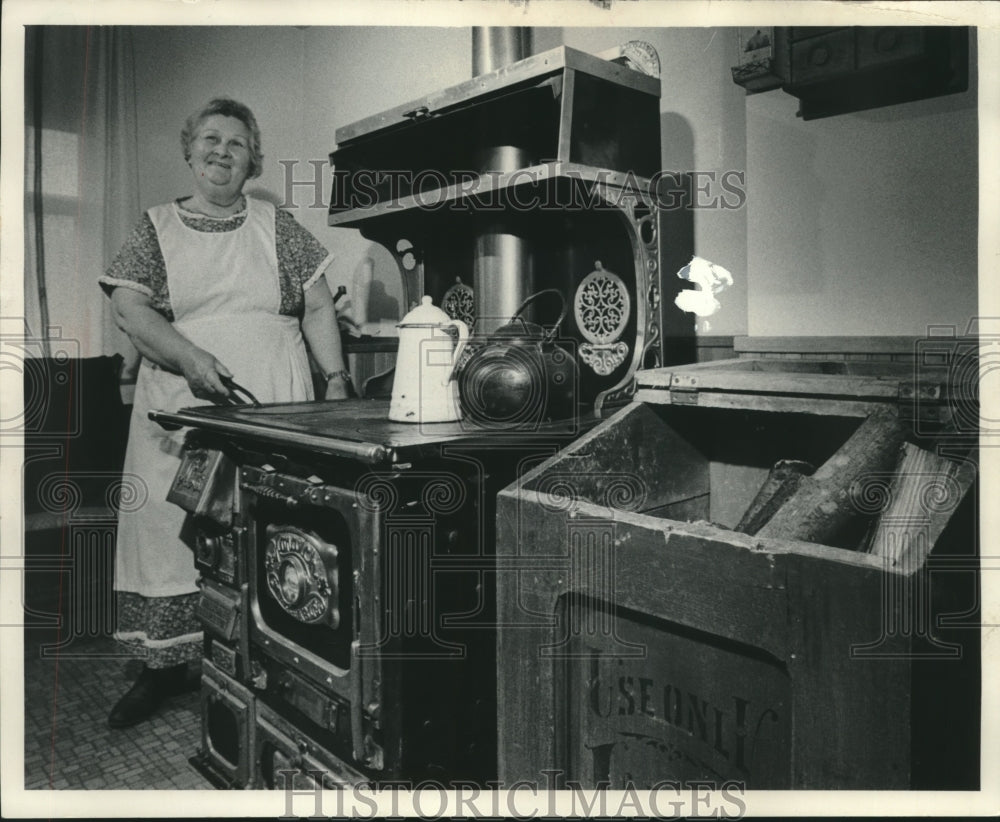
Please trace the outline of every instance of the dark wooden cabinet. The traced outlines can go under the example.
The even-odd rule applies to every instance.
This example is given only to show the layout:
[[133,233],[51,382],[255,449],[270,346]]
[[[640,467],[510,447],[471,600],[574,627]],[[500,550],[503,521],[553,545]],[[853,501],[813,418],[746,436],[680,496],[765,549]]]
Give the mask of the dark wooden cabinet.
[[779,88],[801,100],[799,114],[805,121],[965,91],[968,87],[968,27],[883,26],[879,27],[775,27],[769,64],[751,77],[734,68],[734,81],[746,88],[748,94]]
[[796,41],[790,40],[790,58],[791,78],[786,87],[801,87],[821,83],[826,83],[847,77],[856,69],[856,53],[853,32],[849,29],[841,29]]

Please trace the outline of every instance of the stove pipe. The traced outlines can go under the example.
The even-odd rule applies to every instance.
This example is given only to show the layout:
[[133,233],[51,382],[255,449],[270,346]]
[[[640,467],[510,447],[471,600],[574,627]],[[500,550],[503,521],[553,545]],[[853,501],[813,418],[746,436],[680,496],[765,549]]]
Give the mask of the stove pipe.
[[472,32],[472,45],[473,77],[485,74],[525,58],[531,54],[531,29],[527,27],[473,27]]
[[[476,232],[473,271],[473,283],[477,333],[490,333],[506,323],[533,289],[532,259],[525,238],[517,231],[514,220],[484,216]],[[473,77],[491,72],[529,56],[531,49],[531,29],[526,27],[477,27],[472,29],[472,53]],[[513,171],[530,165],[531,159],[527,148],[506,144],[490,144],[488,140],[476,155],[480,173]]]

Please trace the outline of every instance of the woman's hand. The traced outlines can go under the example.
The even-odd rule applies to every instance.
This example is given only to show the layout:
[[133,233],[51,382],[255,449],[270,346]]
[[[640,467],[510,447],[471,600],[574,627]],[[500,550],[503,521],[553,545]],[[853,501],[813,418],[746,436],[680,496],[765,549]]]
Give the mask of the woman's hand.
[[150,296],[127,287],[116,287],[112,293],[112,305],[114,317],[119,328],[127,334],[143,357],[169,371],[183,376],[196,397],[215,401],[229,395],[229,389],[222,383],[222,378],[232,376],[229,370],[210,353],[198,347],[178,332],[164,316],[153,308]]
[[208,400],[218,400],[229,395],[230,392],[221,378],[232,378],[231,372],[210,353],[202,349],[193,346],[181,364],[182,373],[195,397]]

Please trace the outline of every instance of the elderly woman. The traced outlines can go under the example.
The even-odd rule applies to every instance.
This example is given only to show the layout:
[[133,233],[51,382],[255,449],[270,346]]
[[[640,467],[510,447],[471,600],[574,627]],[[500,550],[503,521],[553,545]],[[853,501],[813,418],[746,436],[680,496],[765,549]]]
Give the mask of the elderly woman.
[[181,134],[184,158],[192,172],[193,194],[149,209],[99,283],[110,296],[116,321],[142,354],[124,471],[143,480],[149,497],[139,510],[120,513],[115,579],[119,623],[116,638],[136,646],[146,663],[137,681],[117,703],[108,718],[112,728],[129,727],[149,716],[164,698],[187,688],[186,662],[200,657],[201,632],[194,614],[197,588],[192,553],[179,538],[185,512],[164,500],[180,461],[184,432],[167,432],[147,419],[148,409],[176,409],[206,400],[220,401],[230,393],[226,383],[232,377],[263,402],[313,399],[312,381],[306,347],[327,378],[326,399],[344,399],[348,385],[332,297],[322,275],[332,258],[320,243],[287,213],[243,194],[244,182],[261,174],[260,134],[255,117],[245,105],[229,99],[215,99],[188,118]]

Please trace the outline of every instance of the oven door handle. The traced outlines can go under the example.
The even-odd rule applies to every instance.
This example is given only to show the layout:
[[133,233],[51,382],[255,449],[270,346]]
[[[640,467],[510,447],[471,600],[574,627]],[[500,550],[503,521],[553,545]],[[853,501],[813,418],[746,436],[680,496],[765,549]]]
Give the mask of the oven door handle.
[[240,487],[253,493],[259,497],[279,502],[289,507],[295,507],[299,504],[299,500],[293,496],[285,494],[270,486],[259,483],[252,483],[241,480]]

